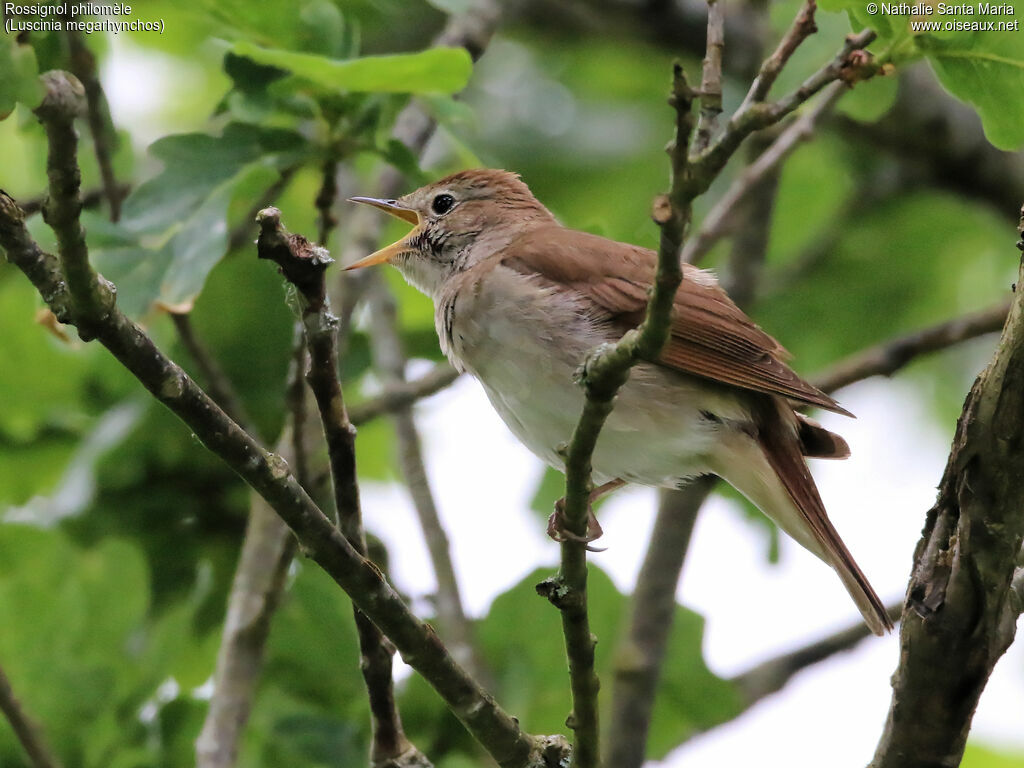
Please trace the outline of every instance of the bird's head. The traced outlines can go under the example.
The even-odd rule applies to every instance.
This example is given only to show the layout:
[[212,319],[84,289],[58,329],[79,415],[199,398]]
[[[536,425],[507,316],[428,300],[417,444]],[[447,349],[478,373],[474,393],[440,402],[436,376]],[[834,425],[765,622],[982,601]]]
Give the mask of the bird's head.
[[501,170],[475,169],[454,174],[394,200],[354,197],[352,201],[373,206],[416,226],[400,240],[350,265],[349,270],[381,263],[390,263],[398,267],[412,284],[433,297],[446,280],[494,254],[531,226],[554,223],[554,217],[537,200],[516,174]]

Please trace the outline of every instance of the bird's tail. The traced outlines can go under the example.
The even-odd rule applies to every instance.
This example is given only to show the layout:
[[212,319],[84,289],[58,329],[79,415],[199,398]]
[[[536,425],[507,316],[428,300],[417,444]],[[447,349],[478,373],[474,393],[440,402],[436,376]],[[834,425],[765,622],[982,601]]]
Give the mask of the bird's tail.
[[757,405],[757,433],[752,440],[744,435],[741,442],[730,441],[733,453],[740,453],[734,460],[714,462],[713,470],[743,494],[799,543],[825,561],[835,570],[874,634],[883,635],[893,627],[884,606],[828,518],[822,501],[801,453],[795,416],[782,399],[766,398]]

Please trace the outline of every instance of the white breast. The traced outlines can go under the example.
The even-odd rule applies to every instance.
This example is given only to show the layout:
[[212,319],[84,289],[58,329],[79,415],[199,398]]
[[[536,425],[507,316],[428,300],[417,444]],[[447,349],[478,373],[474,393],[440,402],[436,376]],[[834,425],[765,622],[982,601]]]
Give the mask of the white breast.
[[[583,407],[583,390],[572,378],[590,348],[615,338],[615,332],[598,323],[583,298],[575,302],[565,294],[505,267],[497,266],[476,277],[468,273],[465,281],[439,296],[435,318],[443,349],[453,364],[480,379],[490,400],[509,428],[529,449],[551,466],[563,467],[558,448],[569,441]],[[707,470],[705,457],[716,439],[717,424],[700,415],[708,410],[723,418],[745,418],[741,405],[721,390],[698,385],[697,380],[654,366],[642,365],[635,368],[603,430],[593,461],[596,482],[617,478],[648,485],[671,487]]]

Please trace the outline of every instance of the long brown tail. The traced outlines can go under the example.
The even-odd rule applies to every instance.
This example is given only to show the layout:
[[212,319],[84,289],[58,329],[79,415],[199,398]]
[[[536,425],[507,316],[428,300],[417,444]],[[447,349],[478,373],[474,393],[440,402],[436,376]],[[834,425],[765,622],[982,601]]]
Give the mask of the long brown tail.
[[787,404],[779,398],[765,398],[759,405],[757,414],[759,423],[757,439],[769,464],[788,494],[821,551],[817,553],[834,568],[862,614],[869,628],[878,636],[893,628],[884,606],[828,518],[816,486],[801,453],[799,442],[793,436],[792,412]]

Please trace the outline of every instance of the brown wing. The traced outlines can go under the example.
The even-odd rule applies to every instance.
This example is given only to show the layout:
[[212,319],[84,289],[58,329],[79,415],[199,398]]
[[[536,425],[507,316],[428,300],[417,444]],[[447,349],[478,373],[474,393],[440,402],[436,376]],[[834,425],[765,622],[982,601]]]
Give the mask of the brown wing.
[[[746,389],[778,395],[800,402],[852,416],[830,397],[804,381],[783,362],[789,353],[736,307],[708,273],[685,264],[684,280],[676,294],[671,337],[658,361],[668,367]],[[626,327],[635,327],[642,321],[656,266],[656,255],[653,251],[552,225],[534,229],[517,238],[498,258],[507,266],[525,273],[539,273],[556,284],[562,284],[586,296],[612,315],[613,321]]]

